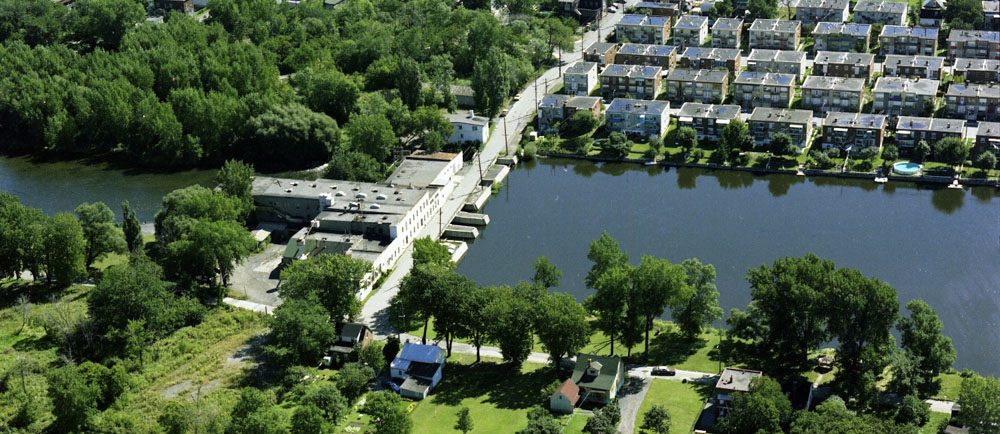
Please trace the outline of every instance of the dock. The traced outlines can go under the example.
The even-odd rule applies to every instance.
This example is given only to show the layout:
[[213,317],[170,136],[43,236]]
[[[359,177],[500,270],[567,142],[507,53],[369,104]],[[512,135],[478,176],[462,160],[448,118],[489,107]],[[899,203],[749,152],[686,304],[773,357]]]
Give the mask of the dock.
[[490,198],[492,191],[487,188],[477,187],[477,189],[470,193],[465,202],[462,208],[462,211],[473,212],[479,212],[485,204]]
[[510,156],[506,156],[497,158],[496,163],[501,165],[508,166],[512,166],[516,165],[520,161],[516,155],[512,155]]
[[443,234],[444,237],[463,240],[473,240],[478,237],[479,232],[477,228],[470,226],[466,226],[454,224],[450,224],[445,227]]
[[465,212],[461,211],[456,214],[456,215],[452,222],[452,223],[469,226],[487,226],[490,220],[489,216],[485,214]]
[[511,169],[505,165],[494,165],[489,167],[480,184],[482,186],[491,186],[495,184],[502,183],[509,173]]

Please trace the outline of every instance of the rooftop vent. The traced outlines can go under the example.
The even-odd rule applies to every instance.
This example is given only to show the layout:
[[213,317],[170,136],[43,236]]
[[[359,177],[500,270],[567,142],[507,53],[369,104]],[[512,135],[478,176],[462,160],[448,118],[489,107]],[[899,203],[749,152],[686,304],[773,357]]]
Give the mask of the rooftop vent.
[[382,207],[378,204],[371,204],[370,207],[370,209],[376,209],[376,210],[381,208]]
[[300,184],[297,182],[292,182],[291,185],[293,186],[297,186]]
[[292,191],[292,189],[288,188],[290,189],[285,189],[286,194],[287,193],[291,193]]

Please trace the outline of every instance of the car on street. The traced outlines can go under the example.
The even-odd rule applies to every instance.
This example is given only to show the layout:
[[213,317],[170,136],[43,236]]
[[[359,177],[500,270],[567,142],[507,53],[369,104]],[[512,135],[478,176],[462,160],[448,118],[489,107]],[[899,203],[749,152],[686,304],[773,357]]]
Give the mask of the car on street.
[[652,368],[651,373],[652,376],[672,376],[676,375],[676,369],[666,366],[658,366]]

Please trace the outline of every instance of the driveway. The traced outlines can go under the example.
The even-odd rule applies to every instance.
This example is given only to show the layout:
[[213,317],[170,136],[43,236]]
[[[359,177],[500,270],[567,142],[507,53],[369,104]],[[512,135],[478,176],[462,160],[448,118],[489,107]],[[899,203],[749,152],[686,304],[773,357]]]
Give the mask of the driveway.
[[639,410],[653,380],[651,378],[635,377],[630,375],[622,389],[618,397],[618,401],[621,413],[621,420],[618,429],[619,433],[633,434],[637,425],[637,419]]
[[282,304],[277,289],[281,260],[285,245],[275,244],[270,244],[263,252],[250,256],[237,267],[232,276],[230,287],[232,292],[251,302],[272,307]]

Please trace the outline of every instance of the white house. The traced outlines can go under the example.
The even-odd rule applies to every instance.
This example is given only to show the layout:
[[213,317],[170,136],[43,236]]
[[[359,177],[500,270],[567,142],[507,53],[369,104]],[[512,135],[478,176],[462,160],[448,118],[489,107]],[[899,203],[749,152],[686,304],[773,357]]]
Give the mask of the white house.
[[442,379],[442,372],[445,362],[445,351],[440,347],[433,345],[423,345],[406,342],[398,356],[390,364],[390,374],[393,379],[402,380],[400,391],[401,396],[413,399],[424,399],[428,394]]
[[447,114],[447,117],[453,128],[452,134],[448,139],[448,144],[459,144],[467,142],[484,143],[487,141],[489,133],[489,119],[485,117],[476,115],[470,110],[466,112]]

